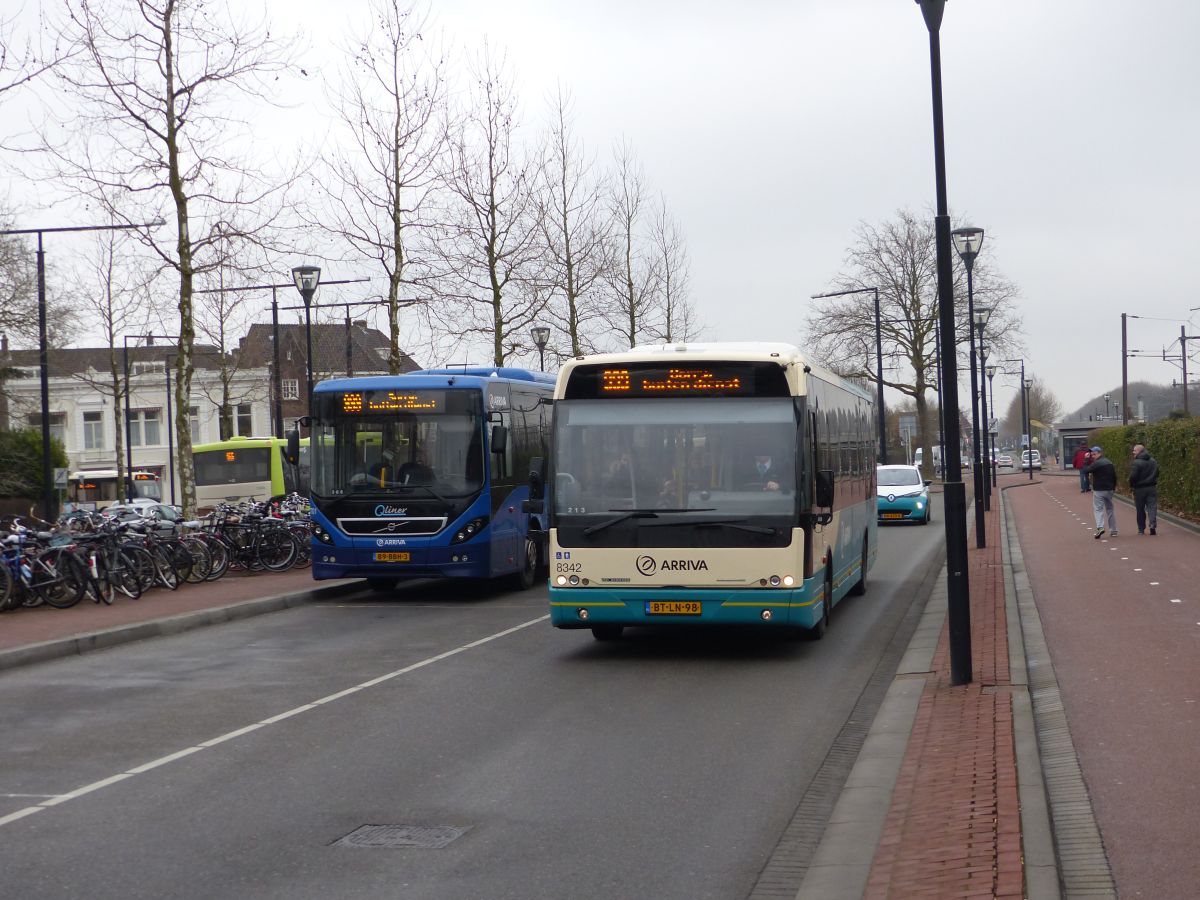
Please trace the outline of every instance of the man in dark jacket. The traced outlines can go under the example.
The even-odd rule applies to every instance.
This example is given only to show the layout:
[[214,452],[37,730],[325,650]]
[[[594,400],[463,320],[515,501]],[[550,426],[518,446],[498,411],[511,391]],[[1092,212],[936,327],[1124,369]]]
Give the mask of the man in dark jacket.
[[1086,492],[1091,490],[1088,480],[1087,475],[1082,472],[1083,467],[1089,462],[1089,449],[1084,445],[1080,445],[1072,459],[1072,466],[1079,473],[1080,481],[1080,488],[1081,492]]
[[1158,463],[1140,442],[1132,448],[1133,460],[1130,473],[1130,485],[1133,490],[1134,496],[1138,529],[1138,534],[1143,534],[1148,522],[1150,535],[1156,535]]
[[1093,499],[1093,508],[1096,522],[1095,539],[1101,538],[1105,532],[1106,519],[1109,532],[1114,537],[1118,535],[1113,499],[1116,485],[1116,473],[1114,464],[1104,456],[1101,446],[1093,446],[1091,450],[1090,457],[1091,461],[1080,471],[1084,474],[1091,476]]

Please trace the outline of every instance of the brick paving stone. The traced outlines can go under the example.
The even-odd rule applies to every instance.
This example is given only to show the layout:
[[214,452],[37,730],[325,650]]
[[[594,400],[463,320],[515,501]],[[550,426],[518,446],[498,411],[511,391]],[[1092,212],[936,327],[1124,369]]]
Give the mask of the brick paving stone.
[[973,682],[959,686],[950,685],[948,630],[944,624],[922,696],[864,896],[869,899],[930,897],[945,898],[1023,896],[1024,887],[1017,778],[1000,533],[1000,501],[994,493],[992,510],[986,515],[986,548],[975,549],[973,521],[969,522],[968,558]]

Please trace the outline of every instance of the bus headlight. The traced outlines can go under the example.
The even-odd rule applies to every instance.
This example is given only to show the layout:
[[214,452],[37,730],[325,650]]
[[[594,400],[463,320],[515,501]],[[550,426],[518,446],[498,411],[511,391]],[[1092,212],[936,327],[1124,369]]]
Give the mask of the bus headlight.
[[451,544],[457,544],[468,540],[476,535],[486,527],[488,521],[487,517],[477,517],[468,522],[456,532],[451,541]]
[[323,543],[328,544],[332,544],[333,542],[332,536],[324,529],[318,525],[314,525],[313,532],[316,538]]
[[772,587],[778,587],[781,583],[781,578],[777,575],[771,575],[769,581]]
[[566,576],[562,575],[558,575],[556,579],[556,583],[560,586],[566,585],[567,581]]
[[785,575],[783,578],[783,582],[784,586],[790,587],[794,585],[794,577],[790,575]]

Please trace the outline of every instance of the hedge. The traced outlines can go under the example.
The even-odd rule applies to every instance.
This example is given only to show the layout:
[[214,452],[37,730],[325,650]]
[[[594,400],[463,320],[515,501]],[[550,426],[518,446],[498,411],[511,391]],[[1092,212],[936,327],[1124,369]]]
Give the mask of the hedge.
[[1158,498],[1159,509],[1192,518],[1200,518],[1200,417],[1170,419],[1153,423],[1103,428],[1089,433],[1089,446],[1100,446],[1116,467],[1119,493],[1132,496],[1129,481],[1133,445],[1141,443],[1159,463]]

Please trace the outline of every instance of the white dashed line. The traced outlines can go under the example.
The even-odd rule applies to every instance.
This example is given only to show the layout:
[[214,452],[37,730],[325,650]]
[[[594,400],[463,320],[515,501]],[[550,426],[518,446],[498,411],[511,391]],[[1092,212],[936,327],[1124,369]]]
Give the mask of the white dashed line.
[[549,616],[540,617],[425,659],[403,668],[369,680],[358,685],[265,719],[259,722],[180,750],[68,792],[57,795],[39,795],[48,797],[43,802],[14,812],[0,818],[0,827],[48,808],[59,805],[121,781],[131,778],[212,747],[231,739],[285,720],[361,690],[390,680],[545,621]]

